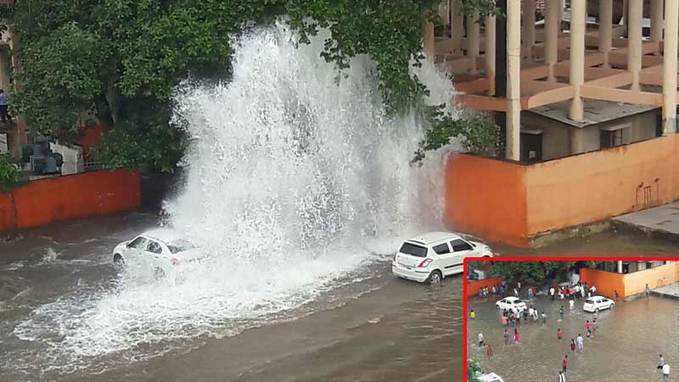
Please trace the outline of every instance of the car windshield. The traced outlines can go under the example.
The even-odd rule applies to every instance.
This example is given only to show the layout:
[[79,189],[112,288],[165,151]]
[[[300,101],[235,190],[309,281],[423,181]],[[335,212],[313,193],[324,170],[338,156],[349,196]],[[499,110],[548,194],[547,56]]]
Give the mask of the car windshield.
[[593,304],[594,302],[594,300],[592,299],[587,299],[585,302],[589,304]]
[[405,241],[399,251],[399,252],[410,255],[418,257],[426,257],[427,253],[427,248],[422,246],[420,246],[406,242]]
[[172,254],[176,254],[190,249],[195,248],[195,246],[189,242],[184,240],[178,240],[180,241],[175,241],[168,244],[167,246],[170,251]]

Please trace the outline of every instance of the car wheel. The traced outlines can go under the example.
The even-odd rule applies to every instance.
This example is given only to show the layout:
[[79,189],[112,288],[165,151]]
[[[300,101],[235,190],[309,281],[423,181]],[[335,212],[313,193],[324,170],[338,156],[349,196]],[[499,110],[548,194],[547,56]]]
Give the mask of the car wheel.
[[433,270],[428,279],[429,283],[432,284],[440,284],[442,280],[442,275],[440,271],[436,270]]
[[165,277],[165,271],[160,267],[156,267],[154,270],[154,277],[157,281],[158,280]]
[[113,263],[118,266],[121,266],[125,264],[124,258],[120,254],[116,253],[113,257]]

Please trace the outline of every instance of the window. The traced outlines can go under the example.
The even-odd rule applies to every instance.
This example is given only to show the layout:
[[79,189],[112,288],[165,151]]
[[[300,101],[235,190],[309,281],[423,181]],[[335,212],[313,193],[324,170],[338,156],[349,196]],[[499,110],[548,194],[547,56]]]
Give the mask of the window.
[[147,251],[157,254],[161,254],[162,252],[162,250],[161,245],[154,241],[149,241],[149,243],[147,247]]
[[446,254],[450,253],[450,251],[447,243],[443,243],[433,247],[433,250],[438,254]]
[[402,246],[399,252],[402,253],[418,257],[426,257],[427,253],[427,248],[413,244],[405,242]]
[[463,240],[459,239],[456,239],[450,242],[453,252],[459,252],[463,251],[472,250],[473,249],[471,245]]
[[147,239],[141,236],[140,236],[135,239],[129,243],[127,245],[128,248],[142,249],[146,246],[147,240]]
[[600,144],[601,148],[610,148],[620,146],[623,144],[623,128],[613,130],[600,130]]
[[183,240],[179,240],[168,244],[167,245],[168,248],[172,254],[176,254],[187,250],[195,248],[190,242]]

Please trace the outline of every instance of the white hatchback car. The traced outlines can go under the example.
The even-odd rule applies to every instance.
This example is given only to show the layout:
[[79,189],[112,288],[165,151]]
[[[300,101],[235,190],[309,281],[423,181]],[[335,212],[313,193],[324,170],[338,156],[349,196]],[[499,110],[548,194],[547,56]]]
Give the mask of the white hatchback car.
[[504,381],[500,376],[495,373],[487,373],[489,374],[484,374],[479,377],[479,381],[482,382],[504,382]]
[[527,306],[525,302],[516,297],[510,296],[502,299],[496,302],[497,307],[502,310],[508,310],[512,311],[516,313],[520,313],[527,309]]
[[166,229],[158,229],[160,230],[149,231],[137,236],[131,240],[120,243],[113,249],[113,262],[118,265],[122,265],[131,260],[140,262],[152,269],[156,278],[162,277],[185,263],[195,261],[200,259],[201,255],[197,248],[187,241],[181,239],[177,239],[177,235],[171,231]]
[[602,296],[593,296],[584,301],[583,310],[587,312],[595,312],[606,309],[612,308],[616,303],[612,300]]
[[399,277],[419,282],[439,283],[444,277],[463,272],[463,258],[468,257],[492,257],[493,253],[487,245],[462,238],[459,234],[444,232],[431,232],[404,242],[392,261],[392,273]]

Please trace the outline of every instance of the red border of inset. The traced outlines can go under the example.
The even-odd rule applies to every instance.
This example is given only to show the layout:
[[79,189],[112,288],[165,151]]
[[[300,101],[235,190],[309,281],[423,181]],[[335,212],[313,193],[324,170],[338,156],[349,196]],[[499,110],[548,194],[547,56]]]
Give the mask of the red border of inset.
[[559,262],[600,261],[606,261],[610,262],[621,261],[679,261],[679,257],[675,256],[676,257],[632,256],[617,257],[613,256],[608,257],[604,256],[497,256],[495,257],[466,257],[463,261],[463,276],[462,301],[463,307],[462,311],[463,315],[462,344],[462,381],[467,382],[468,364],[468,298],[467,294],[468,286],[468,264],[471,262],[544,262],[548,261]]

